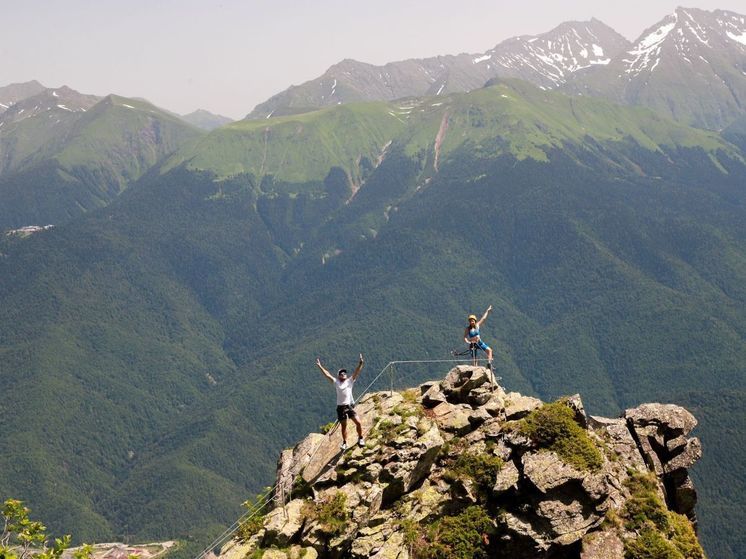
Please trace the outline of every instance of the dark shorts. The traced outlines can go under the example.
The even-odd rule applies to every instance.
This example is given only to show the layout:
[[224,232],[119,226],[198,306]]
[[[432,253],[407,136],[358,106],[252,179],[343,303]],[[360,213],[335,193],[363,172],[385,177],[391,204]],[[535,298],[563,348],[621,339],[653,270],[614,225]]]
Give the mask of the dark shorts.
[[490,349],[490,347],[482,341],[480,340],[474,343],[480,349],[486,352],[486,351]]
[[340,405],[336,407],[338,421],[341,423],[347,420],[347,418],[356,418],[357,415],[353,407],[349,405]]

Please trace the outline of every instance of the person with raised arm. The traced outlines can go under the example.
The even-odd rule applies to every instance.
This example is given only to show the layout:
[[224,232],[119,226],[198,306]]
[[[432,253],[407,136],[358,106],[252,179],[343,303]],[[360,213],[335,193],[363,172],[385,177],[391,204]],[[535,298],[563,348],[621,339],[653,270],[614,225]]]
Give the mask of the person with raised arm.
[[464,334],[464,341],[469,344],[474,344],[486,353],[488,362],[488,369],[492,369],[492,362],[493,356],[492,349],[481,339],[480,328],[481,326],[487,318],[492,309],[492,305],[490,305],[481,318],[478,321],[476,315],[472,314],[468,316],[468,325],[465,329]]
[[359,356],[359,362],[351,377],[348,377],[347,370],[343,368],[338,370],[336,379],[322,364],[320,358],[317,358],[316,365],[327,379],[334,384],[336,391],[337,405],[336,409],[337,417],[341,427],[343,441],[340,447],[342,451],[347,449],[346,427],[348,418],[352,420],[356,426],[358,437],[358,446],[362,447],[366,444],[362,434],[362,425],[354,408],[354,402],[352,390],[355,382],[359,376],[364,365],[364,359],[362,353]]

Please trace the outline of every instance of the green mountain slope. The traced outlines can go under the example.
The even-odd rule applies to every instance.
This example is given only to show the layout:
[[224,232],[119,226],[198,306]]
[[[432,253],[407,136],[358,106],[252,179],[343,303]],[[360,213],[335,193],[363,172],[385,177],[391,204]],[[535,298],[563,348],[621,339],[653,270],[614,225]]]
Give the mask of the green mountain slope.
[[385,145],[400,133],[403,127],[401,120],[390,114],[391,107],[384,103],[370,103],[325,109],[301,115],[258,120],[245,120],[230,124],[206,136],[192,148],[181,151],[172,157],[163,170],[167,170],[184,162],[188,169],[211,171],[220,177],[248,173],[261,180],[270,174],[276,183],[322,183],[332,167],[338,167],[344,170],[353,182],[359,182],[362,173],[361,164],[364,157],[369,165],[379,157]]
[[[74,532],[84,538],[126,534],[142,537],[202,536],[236,518],[240,501],[272,480],[276,451],[332,417],[333,394],[312,364],[317,355],[333,366],[349,365],[361,350],[368,356],[367,381],[390,359],[449,359],[449,349],[460,347],[464,315],[495,305],[484,330],[507,388],[548,398],[580,391],[591,413],[609,414],[642,401],[675,399],[697,387],[707,391],[705,449],[721,432],[730,410],[710,405],[746,385],[746,190],[746,166],[737,148],[714,135],[667,122],[646,111],[542,92],[516,82],[504,82],[478,92],[430,101],[340,107],[296,117],[236,123],[203,137],[197,148],[180,150],[161,173],[148,173],[103,211],[23,240],[5,236],[0,245],[0,389],[9,396],[0,404],[0,420],[14,436],[0,440],[0,493],[20,496],[59,529],[65,505],[76,511]],[[707,547],[723,532],[711,497],[699,511]],[[410,385],[431,375],[428,366],[399,366],[396,383]],[[703,478],[728,479],[725,462],[705,461],[696,474]],[[723,496],[723,509],[742,509],[746,496],[737,491]],[[49,400],[58,402],[60,421],[49,421]],[[730,451],[744,457],[746,448],[736,439]],[[743,544],[733,536],[726,544],[740,554]]]
[[0,174],[0,229],[32,224],[59,223],[84,212],[107,204],[154,165],[183,145],[199,138],[200,132],[173,116],[158,109],[146,102],[110,96],[100,101],[68,91],[48,90],[38,96],[27,99],[23,103],[37,110],[30,116],[18,115],[20,103],[3,115],[5,127],[0,128],[0,151],[4,156],[4,165]]

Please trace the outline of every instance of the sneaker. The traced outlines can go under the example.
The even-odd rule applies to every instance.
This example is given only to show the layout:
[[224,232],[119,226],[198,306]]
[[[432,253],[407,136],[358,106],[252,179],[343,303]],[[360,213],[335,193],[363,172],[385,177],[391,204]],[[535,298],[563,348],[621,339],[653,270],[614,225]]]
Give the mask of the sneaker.
[[365,446],[365,442],[364,438],[359,438],[357,444],[359,447],[363,447]]
[[346,442],[342,442],[340,445],[340,449],[343,451],[345,451],[347,450],[347,446]]

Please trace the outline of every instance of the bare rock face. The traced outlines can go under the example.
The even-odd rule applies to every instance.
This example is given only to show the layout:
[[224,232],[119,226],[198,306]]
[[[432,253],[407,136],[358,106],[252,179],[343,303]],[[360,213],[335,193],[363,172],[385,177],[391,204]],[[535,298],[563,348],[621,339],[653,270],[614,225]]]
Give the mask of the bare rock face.
[[697,421],[692,414],[683,408],[672,404],[651,403],[624,411],[624,417],[646,463],[663,481],[664,493],[669,506],[677,512],[687,515],[690,519],[695,520],[696,493],[686,470],[692,466],[702,455],[701,443],[697,437],[687,438],[688,434],[696,427]]
[[528,396],[523,396],[515,392],[511,392],[506,395],[505,412],[506,419],[511,420],[519,419],[526,416],[529,413],[540,406],[542,402],[539,399]]
[[640,491],[670,509],[693,516],[697,495],[687,470],[702,454],[699,439],[687,437],[697,422],[689,412],[675,405],[647,404],[626,411],[621,418],[611,419],[587,415],[579,394],[551,404],[495,386],[488,369],[461,365],[452,369],[442,381],[432,381],[403,393],[377,393],[364,396],[356,408],[364,425],[366,445],[340,452],[338,430],[325,435],[311,434],[292,449],[283,451],[278,462],[274,509],[266,512],[261,530],[227,546],[221,559],[243,559],[262,549],[264,558],[291,559],[295,557],[407,559],[422,556],[422,551],[432,545],[448,547],[456,536],[462,545],[488,557],[536,558],[577,557],[584,559],[622,559],[639,532],[629,529],[628,501]]
[[523,475],[542,493],[546,493],[550,490],[570,482],[575,481],[581,483],[586,474],[566,463],[553,452],[544,452],[528,453],[524,455],[522,459],[523,469]]
[[624,559],[624,545],[621,539],[615,531],[602,531],[589,534],[583,538],[581,555],[581,559]]
[[266,541],[272,541],[283,547],[287,546],[300,532],[304,525],[303,508],[305,501],[301,499],[295,499],[283,507],[279,507],[271,511],[267,516],[264,525]]

